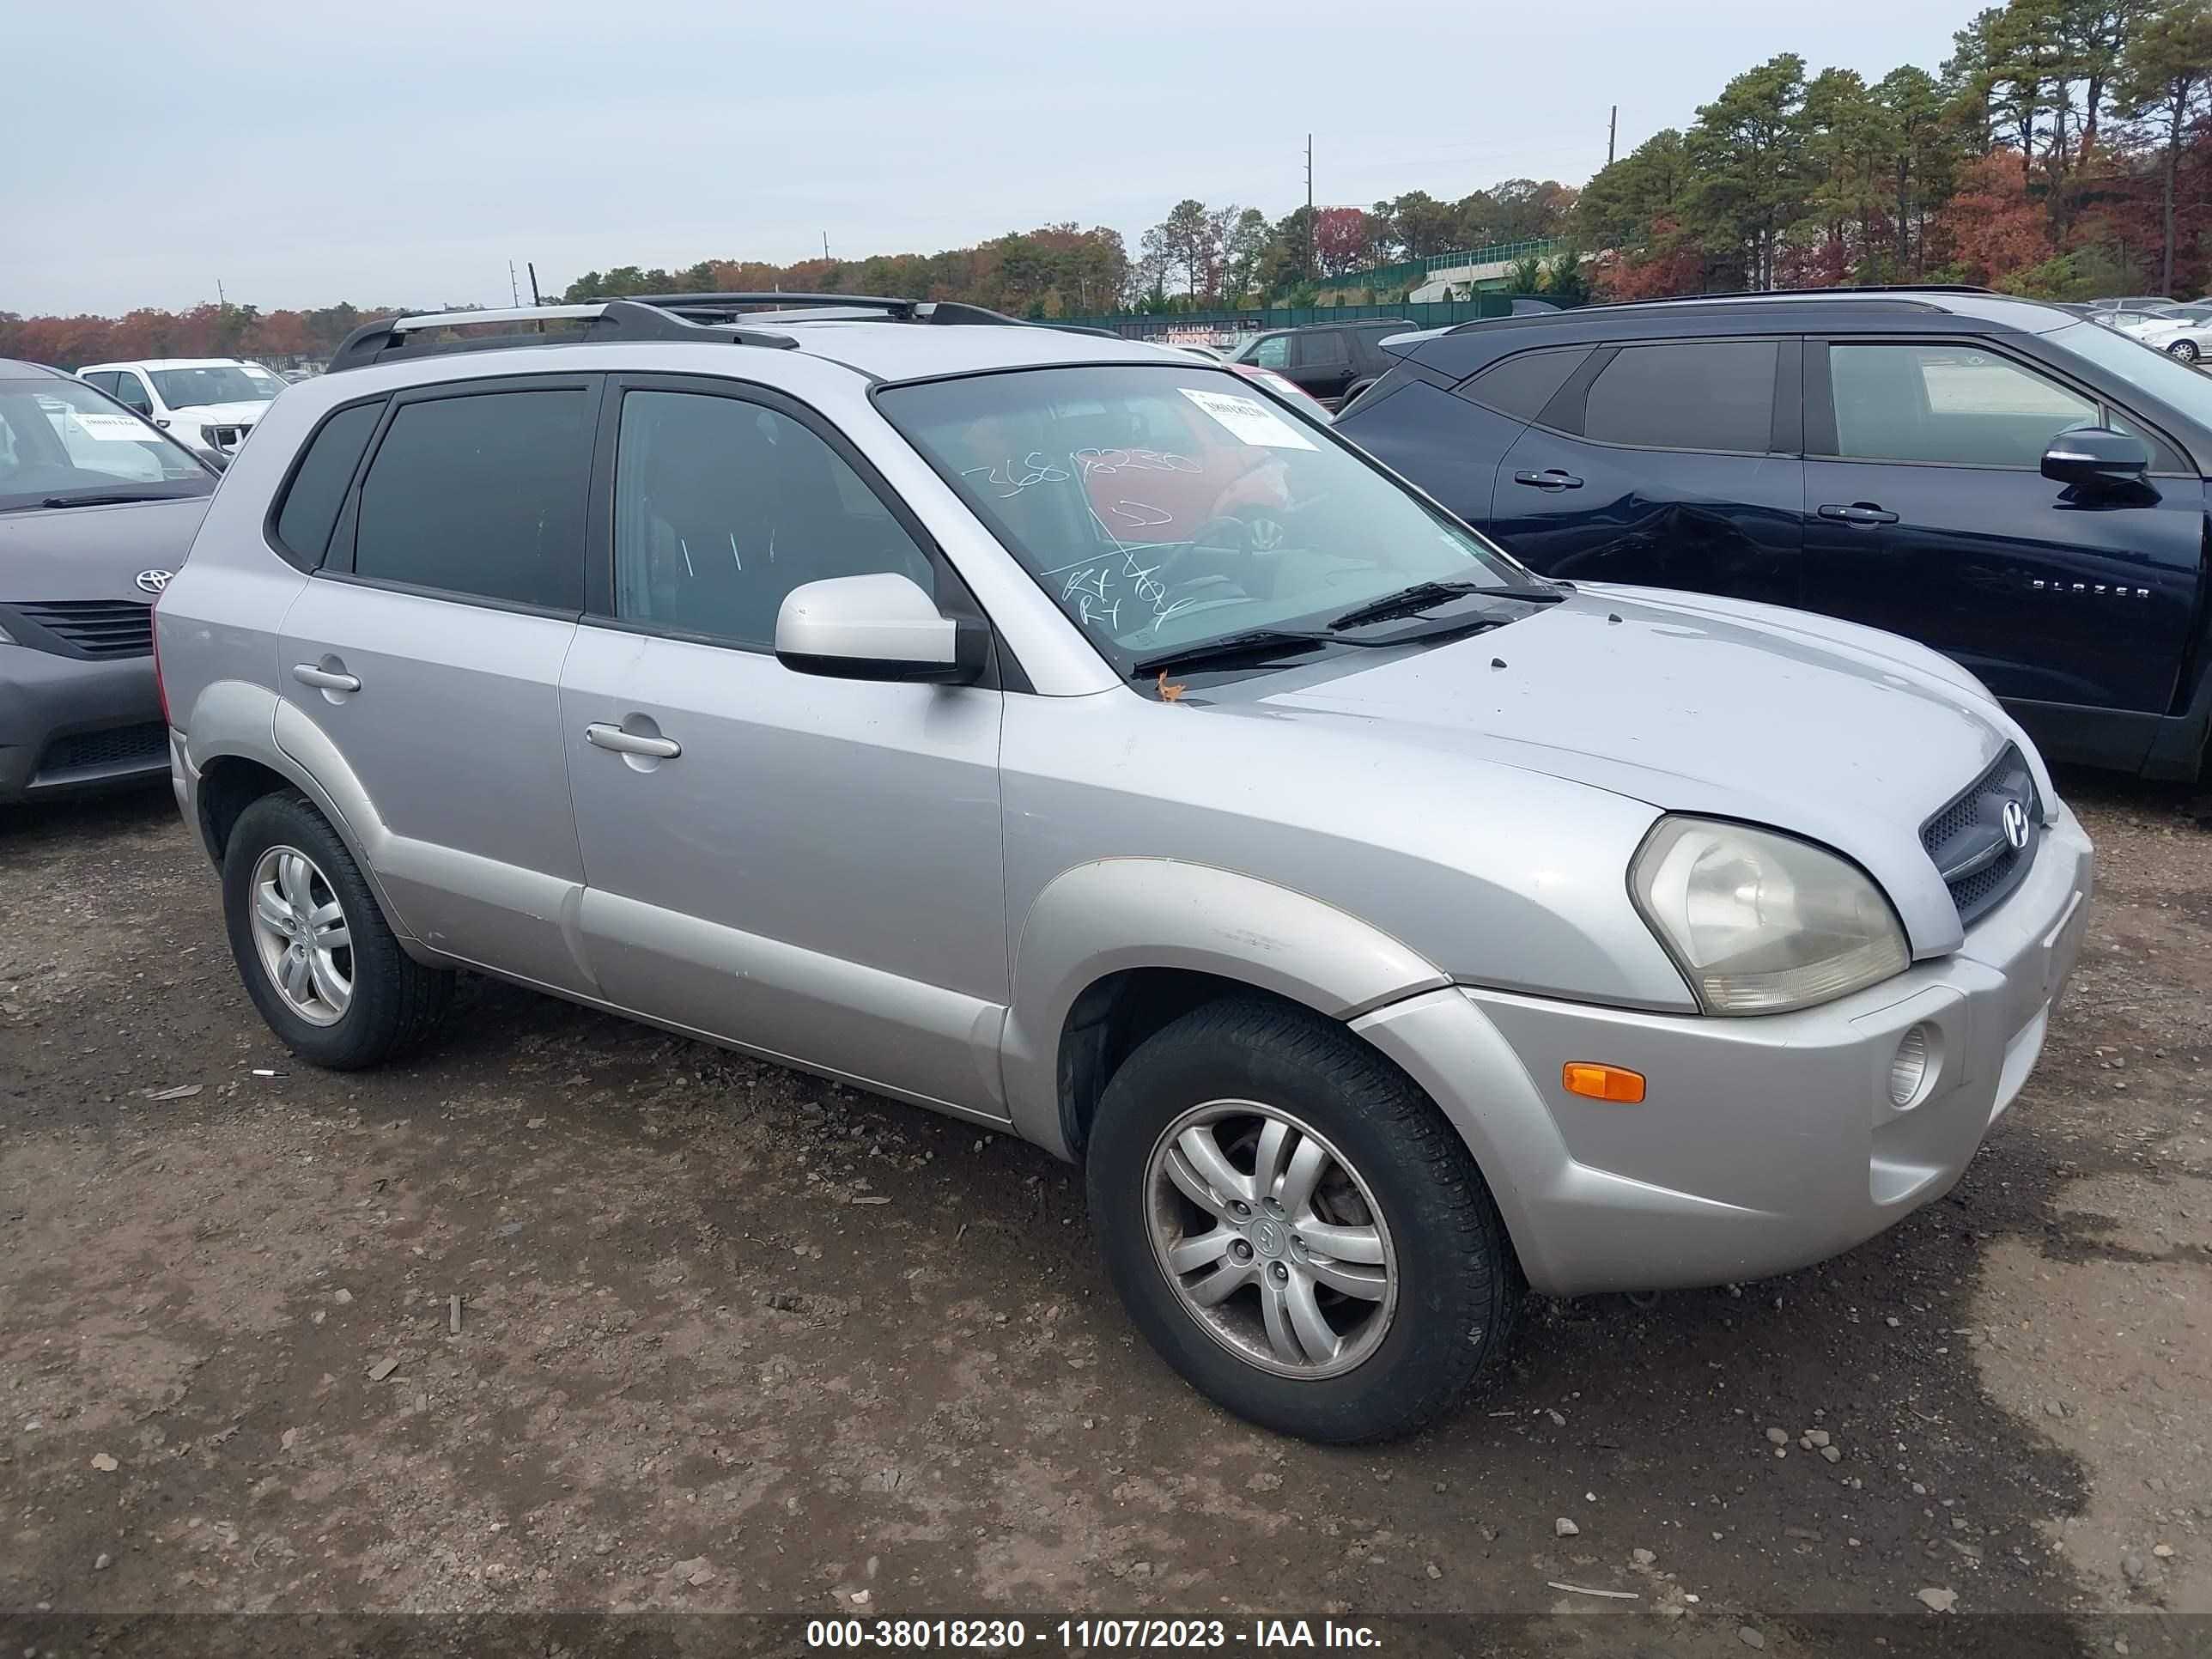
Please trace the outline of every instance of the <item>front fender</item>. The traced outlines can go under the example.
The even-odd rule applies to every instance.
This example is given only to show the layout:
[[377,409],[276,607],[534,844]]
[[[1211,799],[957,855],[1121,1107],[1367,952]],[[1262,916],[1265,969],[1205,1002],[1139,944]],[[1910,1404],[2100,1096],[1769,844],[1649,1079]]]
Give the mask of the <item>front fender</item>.
[[1418,951],[1353,915],[1313,896],[1243,874],[1194,863],[1157,858],[1118,858],[1073,866],[1047,884],[1024,919],[1015,953],[1012,1000],[1002,1049],[1007,1103],[1018,1133],[1065,1158],[1072,1155],[1060,1117],[1058,1049],[1069,1012],[1085,990],[1108,975],[1143,968],[1193,970],[1249,984],[1341,1021],[1449,982],[1449,976]]

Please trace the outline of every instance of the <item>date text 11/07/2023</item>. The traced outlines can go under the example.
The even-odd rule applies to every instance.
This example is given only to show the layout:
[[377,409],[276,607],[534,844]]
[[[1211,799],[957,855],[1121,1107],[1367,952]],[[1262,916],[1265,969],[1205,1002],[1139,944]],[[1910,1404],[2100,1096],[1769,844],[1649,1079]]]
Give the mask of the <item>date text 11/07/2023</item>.
[[809,1620],[805,1636],[810,1650],[872,1650],[1009,1651],[1029,1646],[1066,1650],[1165,1650],[1208,1649],[1379,1650],[1382,1636],[1370,1626],[1356,1623],[1273,1618],[1233,1621],[1217,1619],[1079,1619],[1048,1620],[1012,1619],[854,1619]]

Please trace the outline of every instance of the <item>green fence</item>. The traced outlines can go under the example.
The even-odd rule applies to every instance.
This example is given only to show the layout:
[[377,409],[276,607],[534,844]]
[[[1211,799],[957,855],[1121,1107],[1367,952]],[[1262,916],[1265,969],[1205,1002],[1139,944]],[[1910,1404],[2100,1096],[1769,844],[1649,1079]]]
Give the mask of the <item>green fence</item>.
[[1414,328],[1431,328],[1511,314],[1510,296],[1485,294],[1468,301],[1401,304],[1273,308],[1231,311],[1124,313],[1059,319],[1061,325],[1103,329],[1129,338],[1146,340],[1171,336],[1236,336],[1320,323],[1351,321],[1366,318],[1403,319]]
[[1549,261],[1567,246],[1563,238],[1536,238],[1492,244],[1472,249],[1445,252],[1322,280],[1318,288],[1323,292],[1364,289],[1410,289],[1420,287],[1436,271],[1474,265],[1514,263],[1532,257]]

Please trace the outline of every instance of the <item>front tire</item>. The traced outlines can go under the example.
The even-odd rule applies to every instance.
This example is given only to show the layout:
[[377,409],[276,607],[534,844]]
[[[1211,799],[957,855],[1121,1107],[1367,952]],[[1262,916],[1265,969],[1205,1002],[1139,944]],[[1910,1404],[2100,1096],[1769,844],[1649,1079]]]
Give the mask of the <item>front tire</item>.
[[2167,349],[2170,355],[2185,365],[2193,366],[2198,362],[2201,354],[2198,346],[2193,342],[2185,339],[2174,342]]
[[225,847],[222,878],[230,947],[247,993],[270,1028],[299,1058],[326,1069],[349,1070],[374,1066],[418,1043],[437,1024],[451,999],[454,975],[416,963],[403,951],[343,842],[304,795],[288,790],[258,799],[240,815]]
[[1412,1082],[1334,1022],[1281,1004],[1237,998],[1210,1005],[1174,1022],[1142,1043],[1110,1080],[1100,1104],[1088,1158],[1089,1205],[1110,1276],[1134,1323],[1187,1381],[1236,1414],[1276,1431],[1327,1443],[1377,1442],[1412,1433],[1452,1404],[1503,1354],[1518,1311],[1522,1280],[1495,1204],[1463,1141]]

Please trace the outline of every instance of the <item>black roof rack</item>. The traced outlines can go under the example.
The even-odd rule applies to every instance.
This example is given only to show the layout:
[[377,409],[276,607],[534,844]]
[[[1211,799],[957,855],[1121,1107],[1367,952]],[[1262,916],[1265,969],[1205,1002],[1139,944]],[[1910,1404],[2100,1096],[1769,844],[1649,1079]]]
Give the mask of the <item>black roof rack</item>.
[[[707,323],[653,304],[623,300],[398,316],[365,324],[349,335],[334,353],[326,372],[337,372],[379,362],[459,352],[619,340],[679,340],[714,342],[778,349],[794,349],[798,342],[787,335]],[[507,332],[443,339],[428,337],[457,331],[497,325],[512,325]],[[549,335],[543,325],[548,322],[583,322],[582,329]]]
[[1842,284],[1822,287],[1785,288],[1764,290],[1727,290],[1656,297],[1643,300],[1601,302],[1609,309],[1635,306],[1658,306],[1693,301],[1753,301],[1800,298],[1814,300],[1840,295],[1894,296],[1908,299],[1916,295],[1964,295],[2004,298],[2014,297],[1985,287],[1963,284]]

